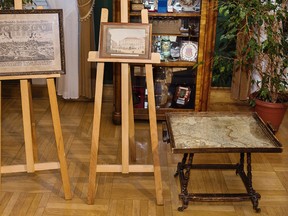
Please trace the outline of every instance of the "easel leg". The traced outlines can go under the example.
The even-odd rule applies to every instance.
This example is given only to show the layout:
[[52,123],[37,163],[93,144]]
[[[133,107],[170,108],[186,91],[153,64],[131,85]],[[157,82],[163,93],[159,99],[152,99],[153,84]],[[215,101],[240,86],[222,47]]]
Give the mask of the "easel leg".
[[103,87],[104,67],[104,63],[99,63],[97,64],[96,85],[95,91],[94,112],[93,126],[92,135],[92,140],[91,149],[89,177],[88,190],[88,204],[94,204],[96,188],[96,181],[97,163],[98,153],[99,143],[100,131],[101,115],[102,99]]
[[121,132],[122,138],[122,173],[129,173],[129,108],[128,104],[129,96],[129,89],[128,85],[129,81],[129,77],[128,73],[129,67],[128,63],[122,63],[121,66],[121,82],[122,80],[121,89],[121,101],[122,125],[121,123],[122,130],[122,134]]
[[1,175],[2,171],[1,172],[2,165],[1,160],[2,162],[2,150],[1,152],[2,146],[2,81],[0,81],[0,188],[1,186],[1,179],[2,179]]
[[129,90],[129,143],[130,157],[131,161],[135,162],[136,160],[136,154],[135,137],[135,133],[134,116],[134,112],[132,92],[131,76],[130,67],[129,66],[128,75],[129,84],[128,82]]
[[38,146],[36,142],[36,136],[35,121],[33,113],[32,100],[32,95],[31,82],[33,81],[29,80],[28,83],[29,98],[30,104],[30,109],[31,121],[32,129],[31,127],[32,133],[32,139],[33,153],[34,161],[37,162],[38,160]]
[[56,92],[54,80],[53,78],[48,78],[47,81],[48,90],[51,109],[55,138],[57,147],[57,151],[60,164],[60,170],[62,179],[65,198],[66,199],[72,199],[70,184],[67,165],[65,154],[64,144],[63,140],[62,131],[61,127],[60,122],[59,110],[56,96]]
[[154,167],[154,174],[156,193],[157,204],[159,205],[163,205],[162,184],[161,173],[159,156],[158,147],[158,132],[157,125],[155,99],[154,91],[153,76],[152,66],[151,64],[147,64],[145,65],[146,71],[146,79],[148,95],[149,120],[150,126],[150,133],[152,150]]
[[29,96],[29,87],[28,80],[20,80],[21,95],[22,107],[23,125],[24,133],[25,147],[26,157],[27,173],[31,173],[35,171],[34,163],[33,150],[32,142],[33,144],[32,133],[31,114],[31,107]]

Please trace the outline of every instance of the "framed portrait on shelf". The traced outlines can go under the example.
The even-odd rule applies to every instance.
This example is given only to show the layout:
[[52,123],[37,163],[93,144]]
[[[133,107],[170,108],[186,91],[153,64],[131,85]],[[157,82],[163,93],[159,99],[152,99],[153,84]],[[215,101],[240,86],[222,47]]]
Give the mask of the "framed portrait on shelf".
[[39,10],[0,10],[0,76],[26,75],[53,74],[65,74],[65,56],[64,47],[63,24],[63,13],[61,9],[43,9]]
[[151,41],[152,39],[151,24],[133,23],[101,23],[100,29],[99,50],[99,58],[118,58],[122,59],[124,58],[147,59],[151,59]]

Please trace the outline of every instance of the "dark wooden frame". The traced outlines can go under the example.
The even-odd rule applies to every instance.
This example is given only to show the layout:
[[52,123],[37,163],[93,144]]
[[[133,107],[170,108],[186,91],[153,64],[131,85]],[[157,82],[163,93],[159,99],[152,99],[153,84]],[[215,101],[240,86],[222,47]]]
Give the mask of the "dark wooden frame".
[[[63,13],[62,9],[44,9],[38,10],[35,9],[31,10],[0,10],[0,35],[5,36],[8,38],[6,42],[10,43],[9,47],[14,46],[14,51],[19,51],[18,58],[13,58],[6,60],[3,59],[8,57],[4,52],[4,43],[2,40],[2,47],[3,51],[2,56],[3,66],[0,65],[1,69],[0,76],[36,75],[43,74],[65,74],[65,57],[64,42],[63,19]],[[41,29],[41,24],[44,28],[43,22],[45,22],[45,27],[51,27],[50,36],[45,42],[49,42],[53,50],[53,56],[47,57],[41,59],[41,53],[39,52],[34,56],[23,57],[26,51],[29,55],[29,50],[22,48],[25,47],[22,43],[30,43],[31,47],[41,48],[37,46],[43,41],[36,35],[45,31],[44,29]],[[26,38],[24,41],[17,37],[12,40],[14,34],[26,34]],[[32,29],[32,21],[36,30]],[[0,50],[0,63],[1,61],[1,48]],[[12,22],[17,23],[11,26]],[[9,29],[4,32],[4,28]],[[1,47],[1,40],[0,42],[0,49]],[[42,48],[46,46],[43,44]],[[11,39],[11,42],[8,40]],[[26,30],[22,29],[26,28]],[[6,67],[4,61],[7,66]]]

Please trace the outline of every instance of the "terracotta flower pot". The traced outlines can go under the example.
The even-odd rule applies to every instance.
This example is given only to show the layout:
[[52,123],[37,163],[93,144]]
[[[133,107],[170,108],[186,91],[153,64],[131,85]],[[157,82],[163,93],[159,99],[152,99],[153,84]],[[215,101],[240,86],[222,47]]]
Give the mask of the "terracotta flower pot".
[[275,103],[265,102],[260,100],[256,100],[256,103],[255,110],[259,116],[260,117],[261,117],[264,122],[271,124],[271,125],[275,131],[278,131],[280,125],[284,117],[285,113],[287,109],[287,105],[285,104],[279,103]]

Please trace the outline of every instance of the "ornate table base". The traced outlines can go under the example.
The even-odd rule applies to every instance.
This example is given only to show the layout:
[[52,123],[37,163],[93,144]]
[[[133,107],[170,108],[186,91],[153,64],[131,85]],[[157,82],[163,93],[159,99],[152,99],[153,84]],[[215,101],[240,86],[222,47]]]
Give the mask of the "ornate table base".
[[[235,164],[192,164],[193,160],[194,153],[190,153],[188,158],[188,153],[184,153],[182,161],[178,163],[177,170],[174,176],[179,176],[181,189],[181,194],[180,192],[179,197],[182,201],[182,206],[178,208],[178,211],[182,211],[188,207],[189,201],[240,201],[251,200],[253,205],[253,209],[258,213],[262,210],[258,207],[258,201],[261,197],[260,194],[255,191],[252,186],[251,152],[247,152],[247,173],[245,173],[244,168],[244,153],[240,153],[240,159],[239,163]],[[236,169],[236,174],[240,176],[245,186],[247,193],[231,193],[229,194],[225,193],[221,194],[217,193],[188,193],[188,189],[187,189],[190,176],[190,169]]]

